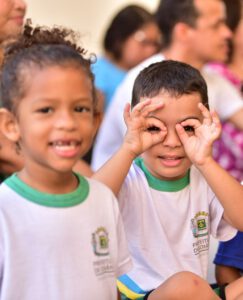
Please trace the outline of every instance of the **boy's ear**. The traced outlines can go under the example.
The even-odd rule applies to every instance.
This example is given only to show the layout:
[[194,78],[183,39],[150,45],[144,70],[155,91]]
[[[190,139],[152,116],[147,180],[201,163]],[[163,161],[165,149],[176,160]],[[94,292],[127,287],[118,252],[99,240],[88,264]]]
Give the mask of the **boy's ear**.
[[13,142],[15,142],[19,141],[20,137],[20,134],[18,124],[16,118],[11,112],[4,108],[0,108],[0,130],[3,135],[8,139]]

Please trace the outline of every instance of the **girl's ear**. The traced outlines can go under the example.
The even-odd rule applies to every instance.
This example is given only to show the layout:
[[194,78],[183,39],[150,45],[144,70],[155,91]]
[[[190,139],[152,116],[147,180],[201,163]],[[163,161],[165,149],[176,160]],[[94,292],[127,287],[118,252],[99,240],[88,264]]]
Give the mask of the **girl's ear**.
[[19,126],[18,125],[16,118],[11,112],[4,108],[0,108],[0,130],[3,135],[8,139],[13,142],[18,142],[20,138]]
[[105,100],[104,99],[104,95],[98,90],[96,90],[97,101],[95,113],[94,111],[94,124],[93,137],[95,136],[102,122],[104,114],[104,104]]
[[95,112],[94,114],[93,129],[93,138],[94,138],[101,124],[103,118],[103,114],[99,112]]

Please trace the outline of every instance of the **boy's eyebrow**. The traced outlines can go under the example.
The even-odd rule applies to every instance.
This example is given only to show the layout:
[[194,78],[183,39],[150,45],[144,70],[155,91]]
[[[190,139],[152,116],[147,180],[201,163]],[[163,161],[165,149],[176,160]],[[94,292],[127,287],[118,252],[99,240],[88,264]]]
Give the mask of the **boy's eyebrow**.
[[[192,119],[201,120],[197,117],[193,116],[189,116],[183,119],[178,122],[179,123],[186,121],[189,119]],[[147,117],[152,117],[158,120],[163,122],[161,119],[156,116],[155,116],[151,114]]]
[[188,120],[188,119],[192,119],[199,120],[199,118],[194,116],[191,116],[187,117],[181,120],[180,123]]

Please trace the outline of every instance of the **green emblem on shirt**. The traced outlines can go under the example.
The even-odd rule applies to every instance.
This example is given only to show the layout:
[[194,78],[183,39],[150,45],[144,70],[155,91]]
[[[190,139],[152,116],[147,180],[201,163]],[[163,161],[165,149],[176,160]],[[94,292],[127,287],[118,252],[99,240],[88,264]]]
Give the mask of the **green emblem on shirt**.
[[105,227],[99,227],[92,235],[92,243],[93,249],[95,254],[99,256],[104,256],[109,254],[109,242],[108,233]]
[[208,213],[203,211],[201,211],[196,214],[192,220],[191,218],[191,226],[192,232],[194,237],[200,237],[208,235]]

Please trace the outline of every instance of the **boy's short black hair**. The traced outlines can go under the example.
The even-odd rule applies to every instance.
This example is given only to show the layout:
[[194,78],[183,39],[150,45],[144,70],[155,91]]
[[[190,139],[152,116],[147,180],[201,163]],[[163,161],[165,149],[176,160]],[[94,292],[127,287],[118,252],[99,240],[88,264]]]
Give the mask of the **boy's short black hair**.
[[161,92],[165,92],[171,94],[172,96],[179,97],[185,94],[199,93],[202,103],[208,108],[208,101],[207,86],[205,81],[199,71],[193,67],[185,63],[171,60],[165,60],[163,61],[152,64],[141,71],[135,80],[133,89],[132,94],[132,108],[139,102],[142,97],[153,97],[157,95]]

